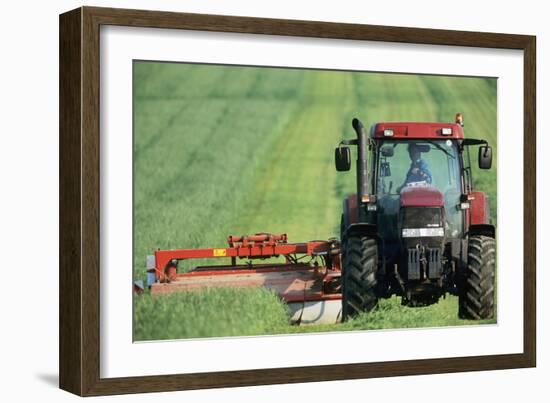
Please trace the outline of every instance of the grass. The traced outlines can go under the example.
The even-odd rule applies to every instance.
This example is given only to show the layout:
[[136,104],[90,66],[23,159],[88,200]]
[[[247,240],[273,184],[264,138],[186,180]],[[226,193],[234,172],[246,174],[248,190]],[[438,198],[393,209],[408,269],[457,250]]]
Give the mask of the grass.
[[370,330],[433,327],[450,326],[477,325],[494,323],[494,320],[488,320],[474,321],[457,319],[457,310],[458,298],[453,296],[448,296],[444,299],[442,299],[436,304],[429,306],[412,308],[401,305],[401,299],[395,296],[388,299],[380,300],[378,308],[374,311],[369,313],[364,313],[355,318],[344,323],[335,325],[295,326],[287,326],[285,333],[331,331]]
[[456,316],[457,297],[448,296],[437,304],[426,307],[412,308],[401,305],[400,298],[395,297],[385,300],[380,300],[378,309],[370,313],[361,315],[344,323],[335,325],[293,326],[288,324],[288,309],[274,293],[266,289],[259,288],[243,289],[220,288],[194,292],[153,297],[149,295],[140,296],[135,299],[136,309],[134,336],[135,340],[146,341],[179,338],[193,338],[231,336],[245,336],[315,332],[389,329],[450,326],[490,324],[495,320],[470,321],[461,320]]
[[[493,79],[239,67],[143,62],[134,63],[134,278],[145,278],[145,256],[155,249],[188,248],[224,246],[227,235],[261,232],[287,233],[291,242],[338,236],[342,199],[356,188],[354,172],[336,174],[333,164],[333,148],[343,137],[352,138],[351,119],[357,115],[367,127],[377,121],[406,120],[451,121],[456,112],[463,112],[466,122],[466,136],[488,139],[496,154],[496,83]],[[147,295],[135,302],[135,340],[309,331],[455,325],[469,323],[456,319],[456,298],[449,298],[431,307],[414,309],[401,306],[397,298],[383,301],[378,312],[342,325],[302,327],[281,326],[275,314],[272,327],[253,312],[263,312],[268,301],[276,306],[279,302],[271,296],[240,291],[210,291],[190,297],[161,297],[156,302]],[[480,172],[474,168],[476,185],[490,195],[492,220],[496,223],[496,169]],[[214,322],[216,301],[228,300],[243,301],[241,308],[232,307],[238,314],[225,313]],[[202,329],[199,333],[188,332],[193,328]],[[165,328],[155,332],[150,326]]]
[[288,309],[275,293],[263,288],[237,289],[224,288],[217,289],[207,289],[201,292],[194,292],[154,297],[147,295],[137,297],[135,301],[136,305],[134,336],[136,340],[156,340],[178,338],[198,338],[212,336],[240,336],[279,333],[288,327]]

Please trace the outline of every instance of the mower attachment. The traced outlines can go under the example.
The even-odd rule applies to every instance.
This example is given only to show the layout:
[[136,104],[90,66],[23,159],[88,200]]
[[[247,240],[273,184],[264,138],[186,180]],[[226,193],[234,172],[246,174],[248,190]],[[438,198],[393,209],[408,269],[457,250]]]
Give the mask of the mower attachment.
[[[159,250],[147,259],[150,291],[152,295],[167,294],[177,292],[187,292],[212,287],[264,287],[272,290],[287,303],[291,312],[291,321],[295,323],[334,323],[340,320],[341,303],[340,276],[340,249],[338,240],[320,241],[313,241],[302,243],[287,243],[287,234],[260,233],[250,236],[228,236],[229,247],[219,248],[173,250]],[[177,273],[177,261],[198,258],[231,258],[231,265],[199,266],[185,273]],[[280,256],[284,257],[284,262],[253,264],[252,260],[275,258]],[[237,264],[236,259],[244,259],[249,260],[244,264]]]

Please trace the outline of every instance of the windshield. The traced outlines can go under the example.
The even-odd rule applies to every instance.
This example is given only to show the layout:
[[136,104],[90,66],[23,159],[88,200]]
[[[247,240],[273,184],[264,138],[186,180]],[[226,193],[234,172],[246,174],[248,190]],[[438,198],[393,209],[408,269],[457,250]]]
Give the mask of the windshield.
[[380,208],[379,215],[387,215],[382,220],[387,219],[389,224],[393,227],[399,208],[399,193],[405,186],[423,186],[430,185],[435,187],[444,195],[445,207],[447,236],[454,237],[461,232],[462,223],[461,214],[458,208],[460,201],[461,189],[459,157],[456,142],[448,140],[426,140],[404,141],[389,140],[380,143],[378,150],[377,185],[377,194]]

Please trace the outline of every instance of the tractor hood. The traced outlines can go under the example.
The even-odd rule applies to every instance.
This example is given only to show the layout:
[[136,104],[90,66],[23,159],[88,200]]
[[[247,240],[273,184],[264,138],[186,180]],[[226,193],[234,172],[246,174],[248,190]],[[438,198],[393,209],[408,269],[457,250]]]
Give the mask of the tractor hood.
[[424,207],[422,206],[431,207],[440,207],[444,206],[444,199],[443,195],[439,190],[432,186],[407,186],[402,189],[400,195],[400,205],[403,207]]

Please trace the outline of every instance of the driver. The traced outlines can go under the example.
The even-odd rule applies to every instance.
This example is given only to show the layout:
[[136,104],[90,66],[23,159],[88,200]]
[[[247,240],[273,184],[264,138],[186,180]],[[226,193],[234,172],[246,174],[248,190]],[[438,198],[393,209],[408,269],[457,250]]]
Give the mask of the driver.
[[412,143],[408,145],[408,150],[409,156],[411,160],[411,165],[407,173],[405,181],[403,185],[399,189],[399,191],[409,183],[418,182],[425,182],[431,185],[432,181],[432,174],[430,169],[427,163],[421,157],[421,152],[419,147],[416,143]]

